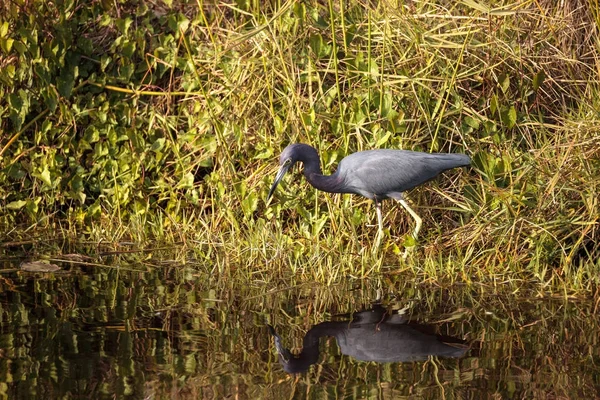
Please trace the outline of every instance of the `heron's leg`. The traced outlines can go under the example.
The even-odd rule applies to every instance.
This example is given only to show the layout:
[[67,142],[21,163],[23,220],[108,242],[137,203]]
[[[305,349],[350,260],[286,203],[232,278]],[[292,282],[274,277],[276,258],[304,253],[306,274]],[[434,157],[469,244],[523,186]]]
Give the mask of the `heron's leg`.
[[413,236],[416,240],[422,224],[422,220],[417,213],[413,210],[412,209],[403,198],[399,198],[401,199],[397,199],[400,203],[409,213],[414,219],[416,223],[416,226],[413,232]]
[[379,247],[381,240],[383,237],[383,230],[382,219],[381,204],[378,200],[374,200],[375,202],[378,221],[378,226],[379,228],[376,236],[375,247]]
[[383,231],[382,217],[381,204],[379,201],[375,200],[377,215],[378,220],[379,232],[382,233]]

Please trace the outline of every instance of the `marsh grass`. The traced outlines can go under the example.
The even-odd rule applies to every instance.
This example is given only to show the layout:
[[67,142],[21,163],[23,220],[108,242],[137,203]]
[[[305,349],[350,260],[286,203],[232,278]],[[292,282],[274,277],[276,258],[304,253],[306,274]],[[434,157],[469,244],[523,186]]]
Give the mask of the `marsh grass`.
[[[85,31],[85,37],[93,46],[88,74],[74,78],[72,93],[60,93],[46,125],[25,123],[49,108],[34,89],[25,116],[15,107],[27,79],[8,78],[28,55],[7,48],[7,38],[19,39],[17,5],[4,6],[9,24],[3,39],[5,73],[1,89],[11,100],[2,102],[2,112],[11,118],[2,122],[0,169],[3,241],[17,241],[37,232],[118,247],[124,240],[148,247],[177,242],[182,262],[192,257],[211,263],[214,272],[243,283],[250,278],[271,282],[279,276],[331,284],[347,276],[365,277],[384,272],[394,277],[452,284],[458,282],[499,283],[526,280],[553,291],[594,293],[598,284],[600,140],[598,59],[598,5],[591,1],[554,2],[550,1],[491,2],[491,6],[473,0],[396,3],[335,2],[331,0],[262,4],[258,2],[178,3],[178,7],[141,6],[80,9],[61,20]],[[425,221],[418,245],[406,261],[400,259],[413,223],[393,201],[384,203],[386,236],[380,248],[375,248],[376,220],[373,204],[358,197],[317,193],[297,172],[288,177],[272,203],[266,204],[266,195],[276,170],[278,153],[290,142],[308,142],[319,149],[326,174],[348,153],[374,148],[400,148],[425,151],[464,152],[473,158],[472,168],[447,172],[443,177],[409,193],[409,198]],[[39,33],[50,30],[43,5],[39,6]],[[156,36],[147,35],[151,25]]]

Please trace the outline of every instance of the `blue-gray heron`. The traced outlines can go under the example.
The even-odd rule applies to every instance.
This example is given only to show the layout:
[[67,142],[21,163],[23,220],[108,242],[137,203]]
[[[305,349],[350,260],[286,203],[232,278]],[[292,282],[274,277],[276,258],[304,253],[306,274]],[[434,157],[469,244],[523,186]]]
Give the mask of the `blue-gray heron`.
[[351,154],[341,160],[335,173],[327,176],[322,174],[320,163],[320,158],[315,148],[307,144],[296,143],[286,147],[280,155],[280,169],[268,194],[269,200],[286,173],[296,162],[302,162],[304,166],[304,176],[313,187],[326,192],[335,193],[352,193],[361,195],[374,201],[376,205],[379,229],[380,234],[383,230],[382,217],[380,201],[389,198],[397,200],[417,222],[413,234],[415,240],[421,227],[422,221],[418,215],[407,203],[403,197],[402,193],[431,180],[445,170],[470,165],[471,160],[469,156],[462,154],[427,153],[404,150],[382,149],[362,151]]

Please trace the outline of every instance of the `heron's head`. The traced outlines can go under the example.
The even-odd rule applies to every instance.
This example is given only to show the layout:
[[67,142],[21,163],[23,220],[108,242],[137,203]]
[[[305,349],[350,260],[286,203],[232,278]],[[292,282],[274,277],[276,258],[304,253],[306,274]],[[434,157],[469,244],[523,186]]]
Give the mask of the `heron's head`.
[[291,353],[289,349],[285,348],[280,337],[271,325],[268,325],[270,333],[274,338],[275,345],[280,364],[287,373],[294,374],[306,372],[311,365],[317,362],[318,358],[318,343],[317,341],[316,353],[312,354],[308,357],[297,356]]
[[269,201],[276,189],[279,183],[283,178],[289,169],[299,160],[300,150],[300,144],[293,144],[286,147],[283,151],[280,156],[280,168],[275,178],[273,185],[272,185],[267,198],[267,201]]

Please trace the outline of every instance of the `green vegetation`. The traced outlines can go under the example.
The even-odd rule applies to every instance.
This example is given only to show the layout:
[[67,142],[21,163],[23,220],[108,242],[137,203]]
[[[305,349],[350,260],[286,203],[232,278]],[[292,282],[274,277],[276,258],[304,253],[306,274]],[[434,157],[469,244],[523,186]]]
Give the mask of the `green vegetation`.
[[[107,243],[133,242],[142,247],[171,242],[183,246],[182,259],[192,254],[226,278],[271,280],[294,273],[300,280],[332,283],[347,275],[364,276],[381,271],[438,282],[477,282],[536,281],[544,291],[594,292],[599,282],[600,86],[598,76],[600,7],[596,0],[558,3],[550,0],[481,2],[476,0],[407,2],[309,1],[270,2],[102,1],[89,2],[3,1],[0,14],[0,240],[16,242],[56,238]],[[373,205],[359,197],[319,194],[301,179],[288,179],[270,206],[264,203],[281,148],[298,140],[320,148],[324,170],[332,172],[340,158],[354,151],[382,147],[466,153],[474,158],[472,170],[454,171],[408,195],[424,220],[418,248],[405,263],[399,256],[412,220],[393,202],[383,204],[389,233],[381,248],[374,248],[376,218]]]

